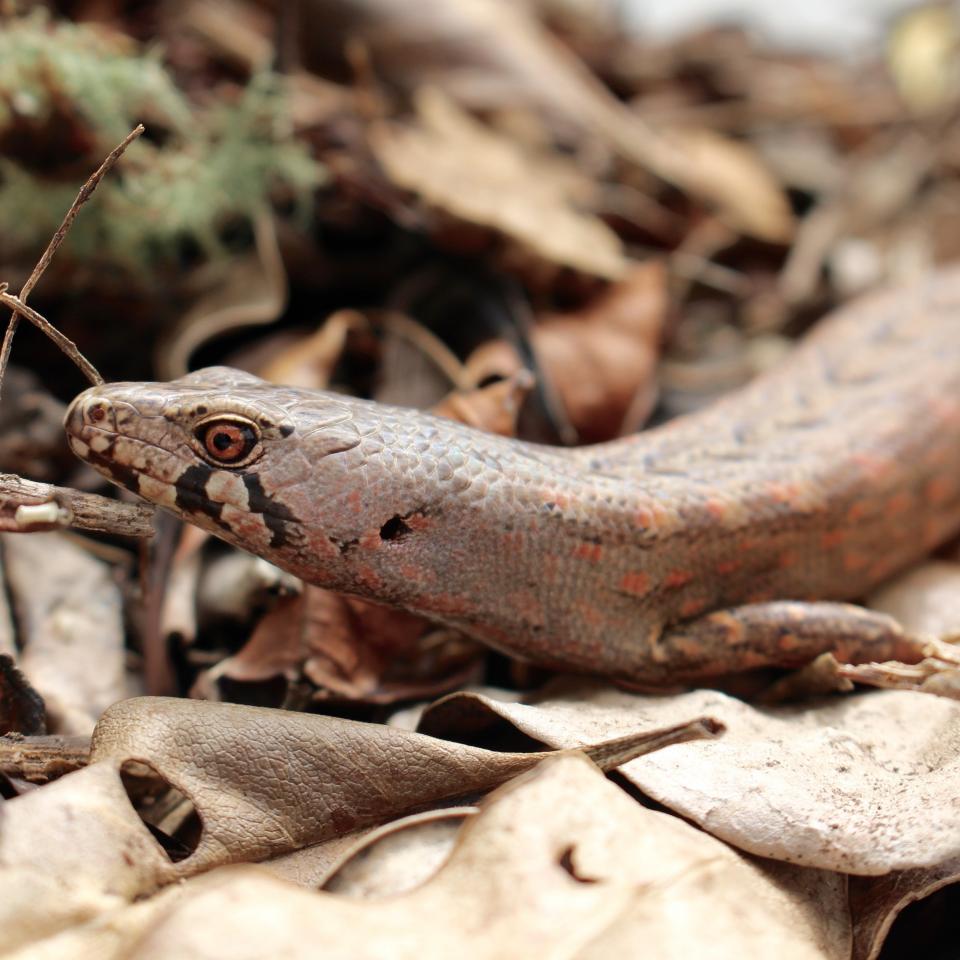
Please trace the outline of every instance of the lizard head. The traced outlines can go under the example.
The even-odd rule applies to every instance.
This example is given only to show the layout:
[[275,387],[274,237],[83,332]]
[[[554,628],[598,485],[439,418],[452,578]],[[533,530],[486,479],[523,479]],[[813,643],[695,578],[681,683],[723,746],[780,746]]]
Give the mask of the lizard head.
[[326,456],[353,450],[361,441],[363,404],[333,395],[282,388],[231,368],[206,368],[170,383],[112,383],[93,387],[80,394],[67,409],[65,428],[72,451],[112,481],[243,548],[290,567],[304,546],[303,518],[313,515],[308,502],[343,487],[342,467],[320,471],[319,466]]

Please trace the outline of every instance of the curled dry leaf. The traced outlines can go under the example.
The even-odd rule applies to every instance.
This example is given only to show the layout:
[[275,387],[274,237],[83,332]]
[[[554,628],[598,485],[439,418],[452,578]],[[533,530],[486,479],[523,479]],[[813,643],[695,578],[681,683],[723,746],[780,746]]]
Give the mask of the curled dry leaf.
[[379,827],[366,827],[357,831],[304,847],[261,862],[262,867],[276,877],[293,882],[300,886],[316,890],[344,858],[347,853],[360,846],[364,837],[378,831]]
[[96,764],[3,804],[3,830],[0,834],[0,924],[4,951],[45,938],[68,926],[81,923],[137,897],[148,894],[173,878],[171,863],[143,825],[130,804],[114,764]]
[[518,414],[524,399],[534,385],[533,375],[528,370],[521,368],[487,384],[470,390],[454,390],[433,407],[433,413],[496,435],[511,437],[516,435]]
[[590,184],[574,167],[551,155],[531,155],[516,143],[468,116],[436,89],[424,89],[418,97],[417,124],[374,123],[369,130],[369,142],[378,162],[396,185],[421,197],[429,206],[457,220],[499,232],[530,253],[546,262],[601,277],[616,278],[629,266],[618,237],[597,218],[577,208],[578,195],[589,190]]
[[19,665],[46,702],[51,733],[88,734],[105,708],[126,696],[124,669],[124,629],[120,591],[107,566],[60,533],[2,536],[6,577],[12,594],[23,648]]
[[455,844],[458,832],[464,821],[478,812],[476,807],[469,806],[433,810],[405,817],[372,831],[352,845],[331,868],[320,886],[328,892],[363,899],[373,899],[399,895],[416,888],[433,876],[447,859]]
[[505,957],[594,958],[637,955],[637,944],[656,944],[658,958],[776,956],[789,960],[840,960],[850,954],[844,879],[833,874],[752,863],[707,835],[670,816],[646,810],[609,782],[581,756],[551,759],[499,790],[461,829],[449,859],[428,882],[407,893],[371,902],[304,891],[252,867],[225,868],[187,882],[175,902],[159,898],[154,912],[121,954],[130,960],[154,960],[176,956],[234,959],[239,955],[296,958],[464,958],[468,960]]
[[[586,307],[575,313],[543,316],[529,334],[538,365],[582,443],[601,442],[637,428],[650,412],[656,397],[656,364],[668,302],[665,269],[659,260],[633,266],[626,275]],[[509,376],[525,366],[515,346],[500,339],[481,345],[465,364],[472,379],[478,383],[491,376]]]
[[247,644],[236,654],[224,659],[203,674],[197,686],[207,698],[216,699],[211,685],[223,678],[244,683],[259,683],[281,675],[292,682],[304,675],[317,689],[318,698],[335,698],[384,703],[445,692],[467,681],[476,672],[479,648],[450,631],[437,631],[422,617],[306,584],[298,594],[282,598],[262,617]]
[[342,309],[331,314],[314,333],[283,349],[271,358],[259,371],[260,376],[272,382],[311,389],[324,389],[328,388],[333,371],[345,348],[349,334],[353,331],[366,331],[370,325],[365,315],[356,310]]
[[960,855],[960,814],[955,801],[955,784],[960,768],[955,745],[960,736],[960,703],[910,692],[880,691],[818,704],[759,710],[716,691],[699,691],[671,697],[637,696],[586,681],[549,688],[530,704],[503,703],[488,697],[454,693],[426,711],[418,729],[435,736],[457,736],[458,729],[475,732],[503,721],[541,742],[562,749],[615,734],[627,726],[669,723],[672,718],[697,714],[715,715],[729,730],[718,741],[683,744],[629,763],[620,772],[648,795],[727,842],[756,855],[853,874],[875,875],[894,870],[931,866]]
[[[91,760],[109,760],[118,765],[129,760],[143,761],[192,802],[203,825],[202,834],[193,853],[173,867],[180,877],[224,863],[271,857],[453,798],[483,792],[534,766],[545,754],[500,753],[438,740],[388,726],[246,706],[160,698],[136,698],[114,705],[99,721],[91,743]],[[712,736],[717,727],[687,718],[684,725],[644,733],[639,739],[631,734],[589,746],[586,751],[608,770],[630,757],[689,736]]]

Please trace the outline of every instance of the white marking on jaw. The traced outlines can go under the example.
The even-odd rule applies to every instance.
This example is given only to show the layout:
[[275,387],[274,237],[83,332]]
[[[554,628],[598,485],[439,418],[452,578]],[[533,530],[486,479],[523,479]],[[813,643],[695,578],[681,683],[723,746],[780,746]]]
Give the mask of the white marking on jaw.
[[92,450],[98,453],[103,453],[110,448],[114,438],[106,434],[99,433],[92,436],[89,446]]
[[90,451],[89,447],[84,441],[72,436],[68,438],[70,446],[75,454],[82,459],[86,460]]
[[162,506],[176,507],[176,488],[172,485],[156,479],[146,474],[139,474],[138,479],[138,490],[143,497]]
[[214,502],[228,504],[246,512],[249,508],[249,497],[247,488],[239,476],[222,470],[211,474],[205,485],[205,491],[209,499]]

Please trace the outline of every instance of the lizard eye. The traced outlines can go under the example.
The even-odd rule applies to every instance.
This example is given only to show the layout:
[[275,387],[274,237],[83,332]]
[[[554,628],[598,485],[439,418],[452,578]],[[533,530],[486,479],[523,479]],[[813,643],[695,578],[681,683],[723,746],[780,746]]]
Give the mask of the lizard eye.
[[195,434],[205,456],[214,463],[225,466],[240,466],[251,462],[260,440],[260,430],[252,421],[236,416],[226,417],[220,416],[203,422],[197,426]]

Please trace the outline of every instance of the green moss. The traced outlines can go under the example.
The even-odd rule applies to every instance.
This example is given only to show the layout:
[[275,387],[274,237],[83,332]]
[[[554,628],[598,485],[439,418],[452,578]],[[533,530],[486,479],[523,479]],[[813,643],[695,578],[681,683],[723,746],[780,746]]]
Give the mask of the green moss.
[[322,174],[304,146],[291,137],[280,78],[267,74],[259,75],[230,103],[219,103],[204,109],[192,108],[167,75],[155,54],[140,55],[125,39],[99,33],[94,28],[49,22],[43,15],[34,15],[9,23],[0,33],[0,145],[9,131],[20,130],[15,156],[0,157],[0,232],[4,250],[30,252],[44,245],[69,205],[85,176],[52,176],[49,170],[30,168],[31,143],[72,122],[81,135],[67,139],[84,143],[88,157],[69,157],[71,173],[78,166],[91,172],[109,150],[140,120],[164,136],[156,143],[139,140],[104,182],[71,231],[63,253],[82,259],[93,257],[140,269],[175,256],[186,242],[215,256],[220,247],[218,238],[223,224],[265,207],[273,190],[281,187],[287,197],[304,205]]

